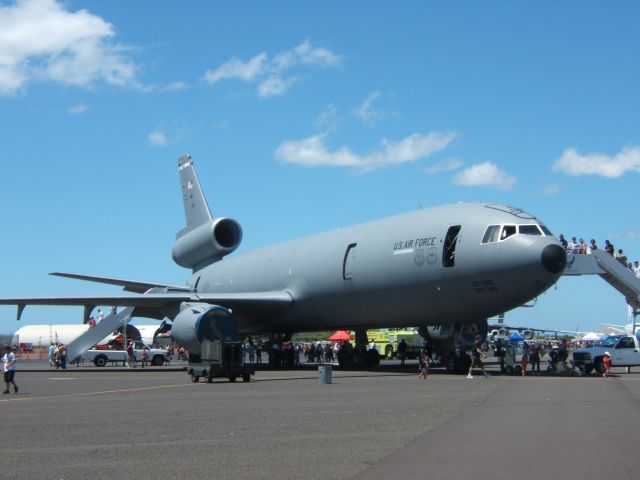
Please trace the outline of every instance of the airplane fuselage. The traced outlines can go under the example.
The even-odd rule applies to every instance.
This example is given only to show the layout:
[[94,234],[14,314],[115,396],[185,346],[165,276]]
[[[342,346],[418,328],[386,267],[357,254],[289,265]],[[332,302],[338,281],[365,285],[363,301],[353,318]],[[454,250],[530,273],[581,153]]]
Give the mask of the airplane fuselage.
[[[292,307],[283,312],[266,310],[261,314],[237,314],[239,332],[288,332],[318,330],[343,327],[393,327],[475,322],[514,308],[534,298],[555,283],[564,269],[564,252],[559,243],[538,220],[523,211],[498,205],[476,204],[456,204],[424,209],[299,239],[236,255],[214,263],[195,272],[188,282],[196,293],[221,293],[271,291],[287,291],[293,299]],[[504,238],[486,238],[488,226],[494,226]],[[530,233],[519,234],[518,225],[528,225],[521,229]]]

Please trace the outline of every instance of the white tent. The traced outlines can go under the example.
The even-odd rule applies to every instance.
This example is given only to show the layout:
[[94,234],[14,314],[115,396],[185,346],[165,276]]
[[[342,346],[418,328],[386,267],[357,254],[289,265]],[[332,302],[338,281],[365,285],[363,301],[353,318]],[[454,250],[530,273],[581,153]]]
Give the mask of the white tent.
[[590,332],[586,334],[582,337],[583,342],[584,341],[594,341],[601,340],[602,336],[602,334],[599,334],[595,332]]

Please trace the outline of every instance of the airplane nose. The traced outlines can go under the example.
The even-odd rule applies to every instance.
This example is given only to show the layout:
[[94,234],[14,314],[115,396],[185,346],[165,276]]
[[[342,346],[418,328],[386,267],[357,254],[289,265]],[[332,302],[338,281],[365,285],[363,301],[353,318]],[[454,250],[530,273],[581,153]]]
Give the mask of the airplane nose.
[[565,269],[567,261],[566,254],[562,247],[558,245],[553,244],[551,245],[547,245],[543,250],[541,256],[541,261],[543,266],[549,273],[556,274],[560,273]]

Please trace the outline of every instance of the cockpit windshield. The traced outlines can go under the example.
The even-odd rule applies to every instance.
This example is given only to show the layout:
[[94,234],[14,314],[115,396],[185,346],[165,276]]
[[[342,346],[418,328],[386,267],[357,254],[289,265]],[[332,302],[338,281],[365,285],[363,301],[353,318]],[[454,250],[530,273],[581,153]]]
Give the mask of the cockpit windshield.
[[514,224],[500,225],[492,225],[488,226],[483,237],[482,243],[491,243],[505,240],[510,237],[516,235],[552,236],[552,234],[547,227],[542,224],[530,224],[512,225]]

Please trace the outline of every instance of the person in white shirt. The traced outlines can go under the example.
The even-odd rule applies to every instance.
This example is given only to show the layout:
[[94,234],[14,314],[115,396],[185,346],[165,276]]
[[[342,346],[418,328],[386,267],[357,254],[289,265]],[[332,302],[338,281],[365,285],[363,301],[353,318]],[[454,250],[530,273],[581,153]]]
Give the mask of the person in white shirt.
[[11,346],[8,346],[4,355],[2,359],[3,370],[4,374],[4,380],[6,388],[3,394],[10,394],[10,385],[13,385],[14,393],[18,393],[19,389],[14,379],[16,370],[16,362],[15,347]]

